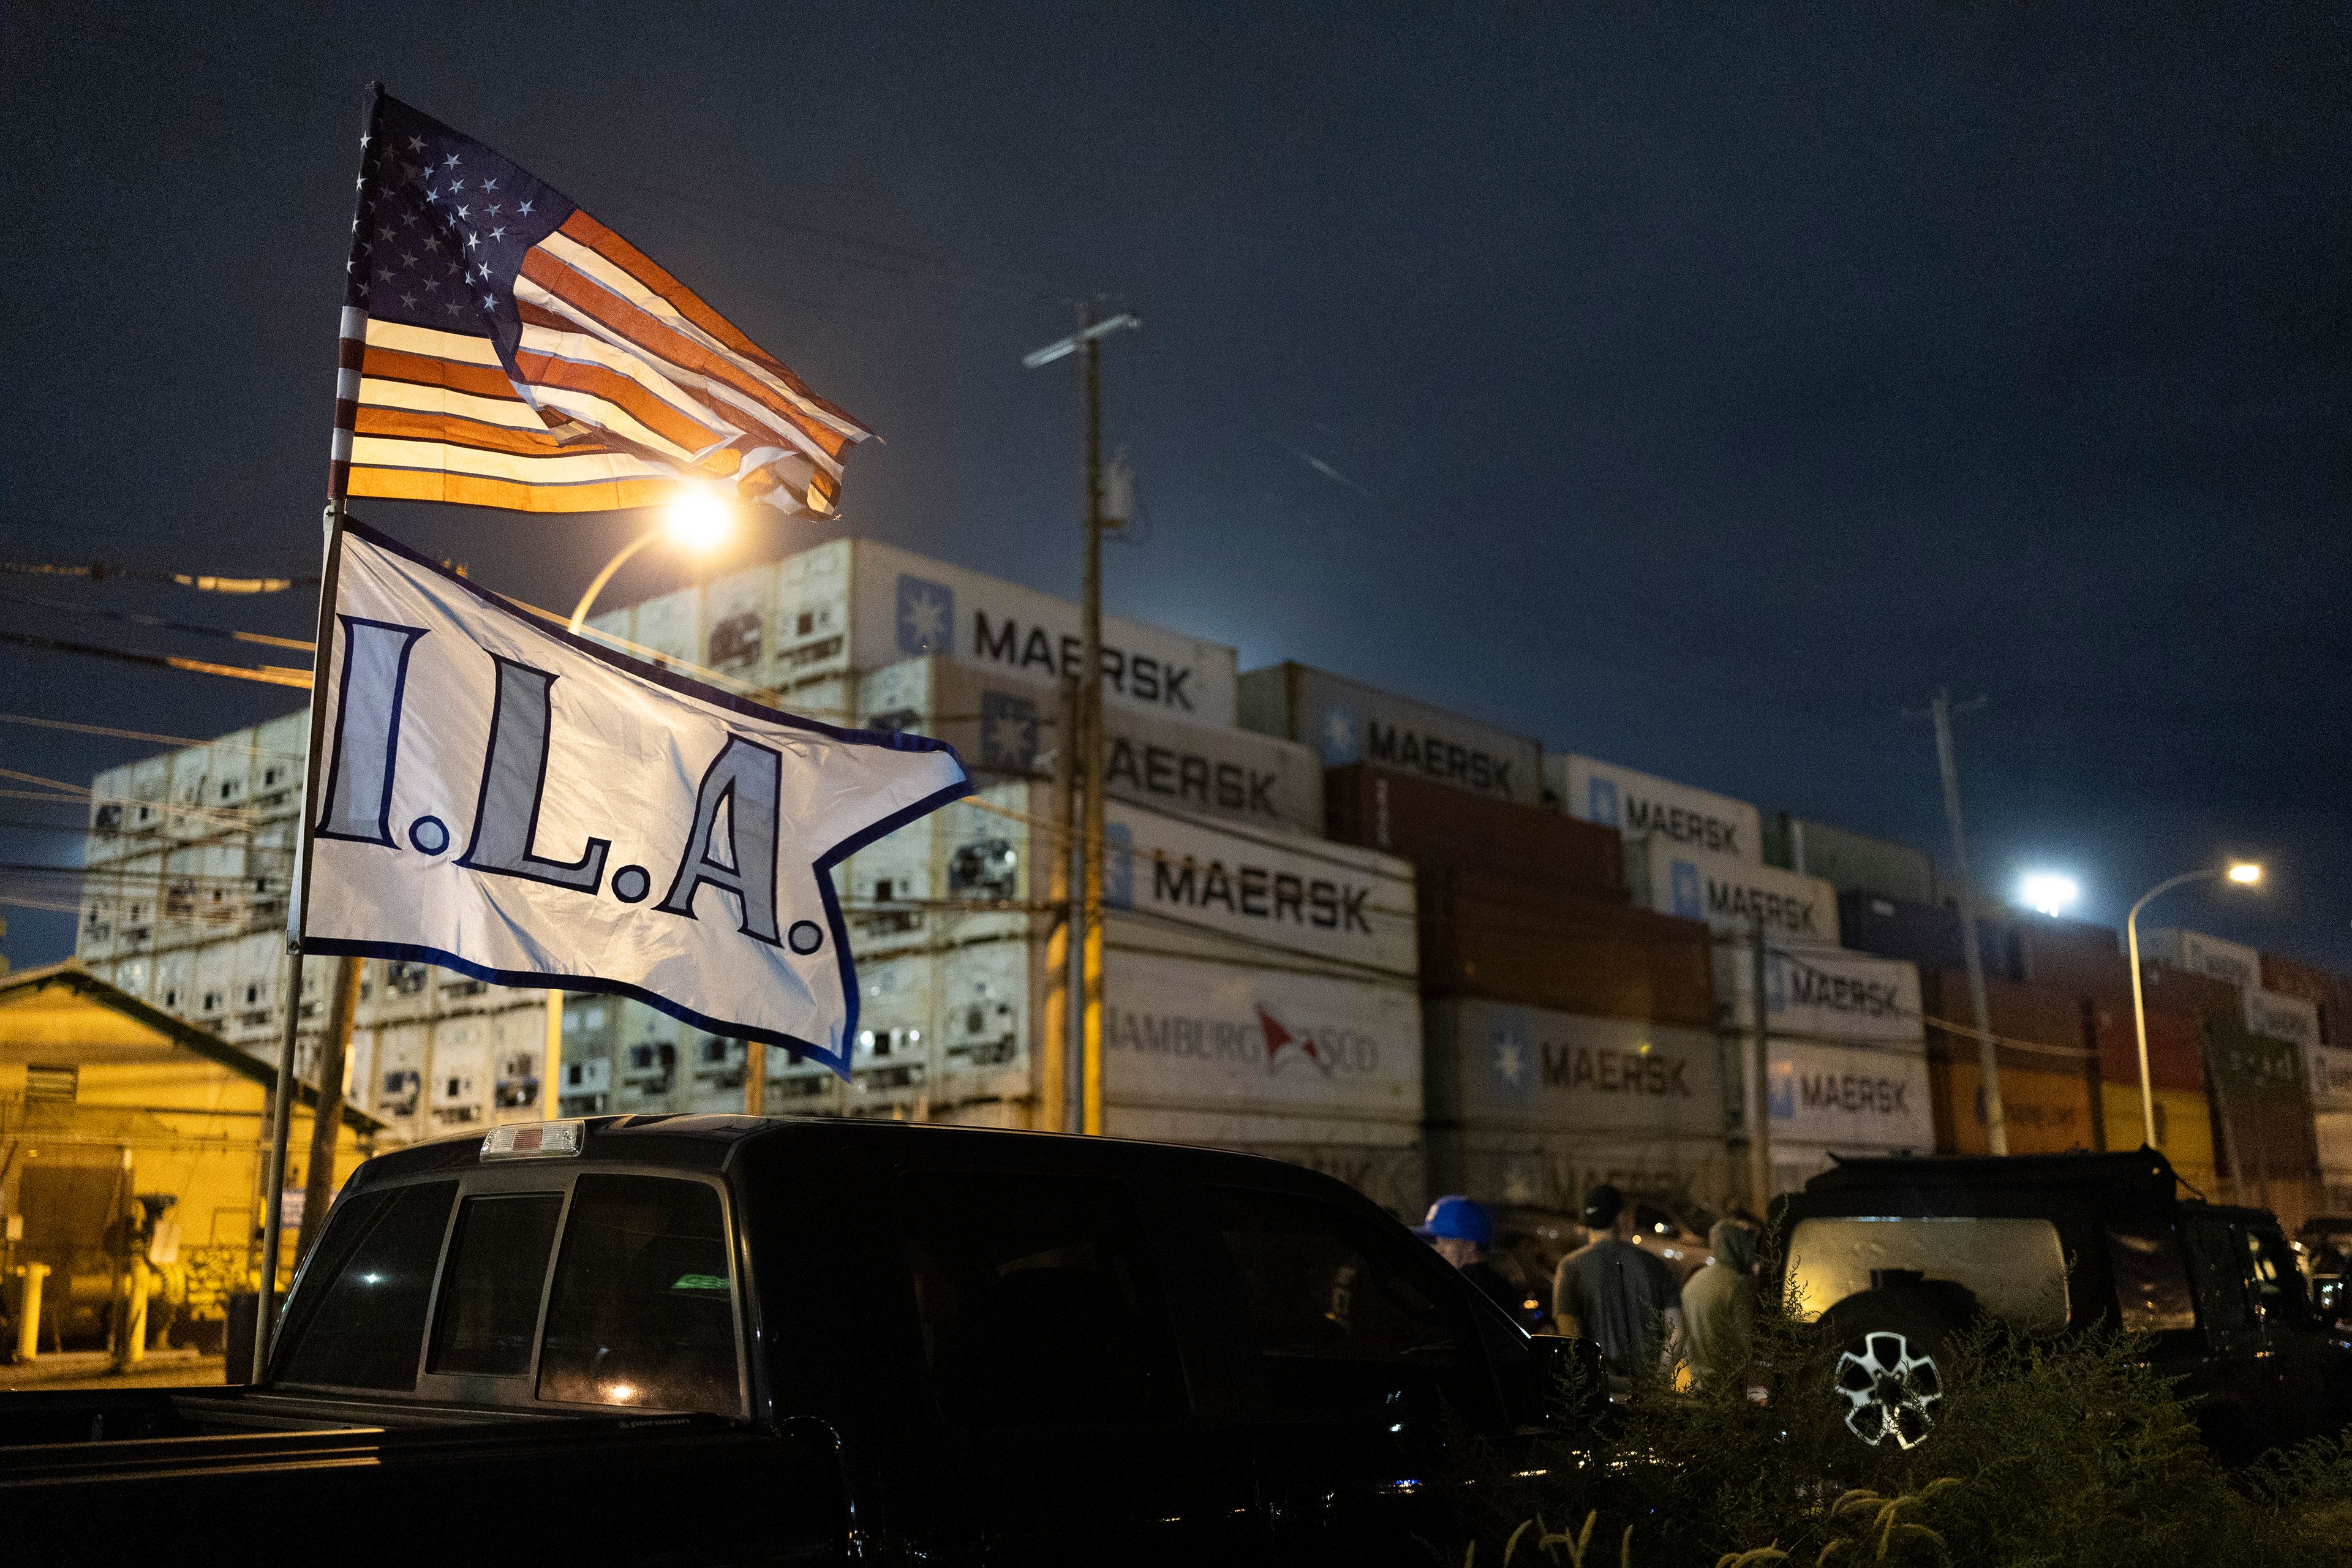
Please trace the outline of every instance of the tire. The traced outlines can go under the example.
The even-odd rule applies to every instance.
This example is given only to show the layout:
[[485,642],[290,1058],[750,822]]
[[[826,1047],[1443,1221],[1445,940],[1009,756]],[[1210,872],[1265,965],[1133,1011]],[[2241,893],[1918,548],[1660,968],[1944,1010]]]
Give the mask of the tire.
[[1974,1300],[1961,1287],[1925,1282],[1865,1290],[1844,1300],[1823,1314],[1822,1321],[1835,1350],[1835,1383],[1847,1428],[1863,1443],[1875,1449],[1889,1440],[1905,1451],[1926,1441],[1933,1429],[1950,1345],[1973,1315]]

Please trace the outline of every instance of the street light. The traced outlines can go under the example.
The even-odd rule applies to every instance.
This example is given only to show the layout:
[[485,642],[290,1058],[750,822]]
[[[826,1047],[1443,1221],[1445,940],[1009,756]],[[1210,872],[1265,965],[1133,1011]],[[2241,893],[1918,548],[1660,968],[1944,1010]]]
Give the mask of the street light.
[[2080,897],[2079,884],[2073,878],[2052,872],[2028,873],[2020,883],[2020,898],[2031,908],[2042,914],[2055,918]]
[[2214,879],[2249,888],[2260,883],[2263,870],[2258,863],[2236,860],[2224,867],[2206,868],[2175,876],[2151,889],[2131,906],[2126,918],[2126,931],[2146,1144],[2153,1149],[2157,1142],[2140,959],[2137,935],[2137,916],[2149,902],[2170,889],[2195,881]]
[[593,604],[622,565],[656,541],[666,539],[691,552],[704,552],[724,542],[734,528],[735,517],[732,506],[719,494],[698,487],[684,491],[666,508],[663,521],[633,541],[606,563],[585,589],[570,618],[567,628],[575,635],[580,632]]
[[[596,598],[623,565],[657,540],[667,539],[690,552],[700,553],[723,543],[734,528],[734,509],[721,494],[703,486],[688,486],[665,510],[662,521],[630,542],[607,562],[588,584],[569,618],[568,631],[579,635]],[[556,1119],[560,1107],[560,1080],[564,992],[559,988],[547,991],[542,1072],[542,1114],[549,1120]],[[764,1061],[764,1047],[747,1047],[757,1060]]]

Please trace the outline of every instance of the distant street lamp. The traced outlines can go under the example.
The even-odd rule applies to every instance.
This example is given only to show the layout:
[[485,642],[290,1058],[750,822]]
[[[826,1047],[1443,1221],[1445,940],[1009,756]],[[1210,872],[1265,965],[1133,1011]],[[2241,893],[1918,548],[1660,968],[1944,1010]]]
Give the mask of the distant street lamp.
[[721,544],[732,531],[735,519],[732,507],[724,500],[708,489],[695,489],[685,493],[667,507],[662,522],[632,542],[608,561],[586,587],[569,620],[568,630],[577,635],[597,597],[623,564],[654,542],[665,539],[690,552],[702,552]]
[[2243,888],[2259,884],[2263,871],[2257,862],[2237,861],[2227,866],[2201,868],[2176,876],[2155,886],[2132,905],[2126,917],[2126,931],[2146,1144],[2153,1148],[2157,1141],[2140,958],[2137,934],[2137,917],[2151,900],[2172,889],[2198,880],[2222,879]]

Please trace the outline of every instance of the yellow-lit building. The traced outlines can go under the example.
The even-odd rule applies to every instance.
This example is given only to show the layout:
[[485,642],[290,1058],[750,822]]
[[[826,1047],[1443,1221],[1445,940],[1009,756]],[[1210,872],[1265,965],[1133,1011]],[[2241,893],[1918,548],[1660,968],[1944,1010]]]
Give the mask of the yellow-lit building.
[[[40,1348],[104,1336],[109,1310],[122,1291],[128,1237],[135,1232],[158,1280],[156,1312],[168,1313],[174,1342],[216,1342],[227,1297],[257,1284],[272,1066],[68,963],[0,977],[0,1272],[13,1279],[27,1262],[48,1266]],[[384,1122],[347,1104],[335,1142],[335,1185],[370,1152]],[[292,1114],[287,1185],[299,1200],[310,1145],[314,1090],[303,1084]],[[294,1258],[295,1219],[290,1204],[279,1281],[285,1283]]]

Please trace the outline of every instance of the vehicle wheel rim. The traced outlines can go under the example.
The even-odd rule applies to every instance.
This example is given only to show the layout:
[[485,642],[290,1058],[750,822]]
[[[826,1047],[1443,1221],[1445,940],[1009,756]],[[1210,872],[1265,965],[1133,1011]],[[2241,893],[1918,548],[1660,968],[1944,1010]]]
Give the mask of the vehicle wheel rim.
[[1933,1424],[1932,1407],[1941,1400],[1940,1376],[1933,1356],[1915,1353],[1906,1334],[1883,1330],[1864,1334],[1861,1352],[1842,1352],[1837,1368],[1836,1387],[1848,1405],[1844,1424],[1864,1443],[1874,1447],[1891,1436],[1901,1449],[1908,1450],[1927,1439]]

